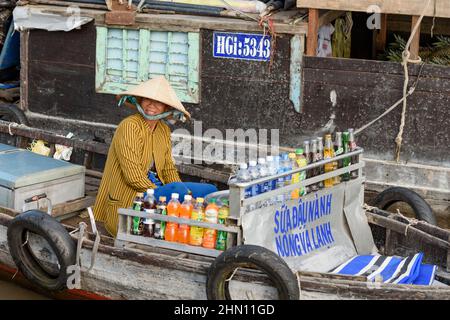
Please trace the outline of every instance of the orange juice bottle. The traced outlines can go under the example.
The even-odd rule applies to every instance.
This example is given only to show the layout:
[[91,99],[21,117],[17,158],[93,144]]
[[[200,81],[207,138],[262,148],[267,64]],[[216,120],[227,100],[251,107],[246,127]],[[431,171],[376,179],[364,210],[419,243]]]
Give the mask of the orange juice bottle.
[[[191,226],[190,231],[189,245],[201,246],[203,241],[203,236],[204,228],[195,226]],[[200,197],[196,199],[196,203],[194,207],[191,215],[191,219],[194,220],[199,221],[203,221],[204,219],[204,199]]]
[[[206,208],[205,213],[204,222],[213,223],[217,223],[218,221],[218,212],[219,208],[216,204],[216,199],[212,198]],[[203,242],[202,246],[206,248],[213,249],[214,249],[216,244],[217,230],[213,229],[205,229],[204,232],[203,238]]]
[[[172,193],[171,198],[167,206],[167,215],[170,216],[179,217],[180,205],[181,207],[179,200],[178,201],[179,195],[178,193]],[[167,222],[164,237],[166,241],[175,242],[177,241],[176,237],[177,239],[178,224],[173,222]]]
[[[192,196],[190,195],[185,195],[184,200],[180,207],[179,216],[180,218],[189,219],[191,218],[191,214],[193,210],[192,200]],[[189,236],[190,226],[186,224],[180,224],[178,228],[177,236],[177,240],[178,242],[187,244],[189,239]]]

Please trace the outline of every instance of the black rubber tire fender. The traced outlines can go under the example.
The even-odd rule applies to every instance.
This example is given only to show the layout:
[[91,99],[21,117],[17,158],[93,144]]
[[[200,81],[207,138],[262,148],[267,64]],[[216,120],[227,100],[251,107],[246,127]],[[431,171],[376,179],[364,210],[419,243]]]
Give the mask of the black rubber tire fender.
[[432,209],[428,203],[417,193],[409,189],[402,187],[392,187],[383,191],[376,196],[372,201],[371,205],[379,208],[385,210],[395,203],[400,202],[404,202],[408,204],[412,209],[416,215],[417,219],[422,220],[428,223],[433,225],[437,225],[437,221]]
[[231,248],[220,254],[211,265],[207,273],[206,292],[208,300],[231,300],[228,289],[228,282],[226,281],[237,267],[243,267],[252,264],[269,276],[278,291],[280,300],[299,300],[299,292],[298,283],[296,277],[285,261],[273,252],[263,247],[255,245],[240,245]]
[[0,120],[8,121],[11,122],[15,122],[19,124],[23,124],[29,126],[29,122],[25,114],[17,105],[11,104],[2,104],[4,103],[0,104]]
[[[46,213],[38,210],[30,210],[16,216],[10,223],[8,227],[7,234],[8,244],[10,253],[17,267],[30,282],[44,289],[51,291],[59,291],[67,288],[67,267],[75,264],[76,260],[76,243],[71,237],[67,230],[55,219]],[[28,231],[39,235],[45,239],[51,247],[58,260],[59,267],[59,274],[55,275],[46,271],[36,259],[28,245],[23,245],[26,240],[26,235]]]

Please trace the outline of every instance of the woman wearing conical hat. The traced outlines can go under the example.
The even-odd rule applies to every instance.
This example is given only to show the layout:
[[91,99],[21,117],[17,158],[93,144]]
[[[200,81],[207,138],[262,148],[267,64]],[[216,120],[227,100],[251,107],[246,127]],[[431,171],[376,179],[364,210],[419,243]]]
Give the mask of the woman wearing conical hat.
[[155,195],[168,195],[172,192],[186,193],[191,189],[195,196],[201,196],[218,190],[214,186],[182,183],[173,161],[170,128],[164,121],[172,121],[190,119],[190,114],[185,109],[167,80],[162,76],[147,81],[119,95],[120,100],[119,105],[125,105],[135,109],[139,112],[126,118],[118,125],[110,146],[102,179],[94,207],[94,213],[96,220],[104,222],[106,229],[111,235],[116,236],[118,223],[118,208],[130,208],[138,192],[144,192],[148,189],[155,189]]

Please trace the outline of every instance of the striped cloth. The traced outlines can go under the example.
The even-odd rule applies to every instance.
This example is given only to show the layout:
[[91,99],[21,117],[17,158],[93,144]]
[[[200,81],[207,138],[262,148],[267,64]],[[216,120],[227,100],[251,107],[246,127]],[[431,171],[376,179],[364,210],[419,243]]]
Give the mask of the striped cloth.
[[369,282],[381,277],[383,283],[402,284],[427,285],[432,285],[436,269],[435,265],[422,264],[423,254],[418,252],[417,254],[404,258],[391,256],[373,255],[360,255],[352,258],[331,272],[337,274],[361,276],[366,276]]
[[121,122],[116,130],[109,149],[102,180],[99,189],[94,207],[95,220],[104,222],[107,230],[111,235],[116,236],[118,223],[118,209],[131,207],[137,192],[144,192],[148,189],[157,187],[148,179],[148,173],[153,161],[159,178],[163,184],[181,181],[173,161],[170,129],[165,123],[158,121],[152,133],[148,122],[139,114],[135,114],[126,118]]

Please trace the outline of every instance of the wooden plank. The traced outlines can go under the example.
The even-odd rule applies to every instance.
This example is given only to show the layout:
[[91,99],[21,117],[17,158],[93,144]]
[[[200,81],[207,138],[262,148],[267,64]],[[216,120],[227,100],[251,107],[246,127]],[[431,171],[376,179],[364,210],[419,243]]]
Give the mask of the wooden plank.
[[138,61],[139,65],[138,70],[138,81],[147,81],[149,77],[150,49],[150,31],[147,29],[140,29],[139,32],[139,54]]
[[97,27],[96,30],[97,34],[96,41],[96,67],[95,82],[95,86],[96,90],[100,90],[106,81],[106,56],[107,50],[106,52],[107,40],[107,27]]
[[396,233],[390,229],[386,228],[386,234],[385,245],[384,254],[388,256],[394,255],[395,251],[395,246],[398,239],[397,238],[397,233]]
[[[410,59],[418,59],[419,55],[420,43],[420,30],[421,28],[419,23],[419,26],[414,36],[410,46]],[[412,16],[411,31],[412,33],[417,23],[419,22],[420,16]]]
[[[213,17],[194,15],[172,14],[162,14],[138,13],[136,16],[136,22],[133,26],[129,27],[133,29],[146,28],[154,30],[193,32],[197,32],[201,29],[219,30],[228,31],[251,31],[262,32],[263,30],[256,21],[248,21],[240,19],[227,18],[223,17]],[[307,24],[302,22],[296,24],[294,29],[291,24],[275,22],[274,27],[278,34],[306,34],[307,30]],[[80,8],[80,16],[94,17],[96,25],[106,26],[104,20],[104,15],[107,10],[102,10],[86,8]],[[62,14],[66,14],[66,8],[58,6],[46,5],[40,4],[31,6],[37,8],[47,13]]]
[[306,54],[309,56],[316,56],[317,47],[318,43],[318,39],[319,19],[319,10],[315,9],[309,9],[308,24],[307,46],[307,48]]
[[432,245],[445,249],[450,249],[450,243],[448,242],[433,236],[415,228],[414,226],[406,224],[384,217],[380,216],[366,210],[366,214],[369,222],[370,223],[381,226],[382,227],[392,229],[390,230],[394,231],[404,235],[407,230],[406,237],[411,236],[415,236],[419,238],[423,241]]
[[421,286],[407,285],[375,284],[370,284],[353,281],[343,281],[335,280],[323,281],[323,279],[305,278],[301,281],[302,290],[335,294],[339,297],[350,297],[358,299],[378,299],[401,300],[446,299],[450,299],[450,290],[441,288]]
[[346,13],[345,11],[337,11],[331,10],[319,16],[319,27],[327,24],[332,22]]
[[325,280],[326,279],[334,279],[349,280],[354,281],[367,282],[367,278],[363,276],[356,276],[337,274],[327,273],[323,273],[307,271],[301,271],[297,272],[298,276],[303,277],[321,278]]
[[[75,138],[68,138],[56,135],[55,133],[35,128],[20,125],[20,126],[10,128],[13,134],[18,135],[32,139],[41,139],[46,141],[49,143],[55,143],[64,145],[75,148],[79,148],[84,150],[101,154],[106,155],[108,152],[109,146],[105,144],[92,141],[86,141],[81,139]],[[9,132],[9,122],[0,120],[0,132],[7,133]]]
[[[318,57],[308,57],[303,58],[303,69],[317,69],[321,70],[324,69],[328,71],[330,70],[345,71],[358,71],[364,73],[369,77],[374,77],[375,74],[381,74],[382,76],[391,75],[399,75],[403,76],[403,67],[398,62],[380,61],[376,61],[361,59],[349,59],[337,58],[329,59]],[[448,67],[432,65],[426,65],[422,70],[422,77],[424,78],[428,77],[433,78],[450,79],[450,73]],[[410,65],[409,70],[411,76],[418,76],[420,69],[420,65]],[[309,70],[306,70],[305,75],[305,79],[307,79]],[[331,80],[335,77],[327,77],[327,79]],[[423,84],[420,82],[419,87]]]
[[[67,214],[79,211],[91,206],[95,203],[95,197],[88,196],[83,198],[74,200],[59,204],[53,206],[52,211],[52,217],[57,218]],[[0,213],[4,213],[13,217],[21,213],[21,212],[16,210],[4,207],[0,207]],[[41,207],[40,210],[45,212],[47,211],[47,207]]]
[[294,106],[295,111],[301,113],[301,94],[302,88],[301,73],[302,60],[304,52],[304,36],[296,35],[291,38],[291,50],[290,73],[290,99]]
[[21,68],[20,73],[20,108],[25,111],[28,110],[28,88],[29,84],[28,79],[28,65],[29,53],[28,51],[30,30],[25,30],[20,33],[20,64]]
[[[371,0],[360,0],[356,1],[340,0],[297,0],[297,8],[309,8],[333,10],[352,11],[366,12],[370,6],[377,5],[380,9],[380,13],[411,15],[420,15],[423,11],[427,2],[422,0],[408,0],[406,5],[404,0],[379,0],[375,1]],[[436,17],[450,18],[450,6],[448,5],[448,1],[436,1]],[[432,1],[425,12],[425,16],[434,16],[434,5]]]
[[[174,250],[189,253],[202,255],[206,256],[215,257],[219,256],[223,251],[213,249],[209,249],[198,246],[194,246],[175,242],[171,242],[152,238],[148,237],[132,235],[131,234],[117,233],[117,240],[121,241],[137,243],[139,244],[156,247]],[[120,247],[120,241],[118,246]]]
[[[411,30],[411,22],[409,16],[389,15],[387,23],[387,29],[392,32],[404,32],[409,34]],[[450,35],[450,25],[445,18],[436,18],[435,22],[434,35]],[[421,26],[421,34],[431,34],[431,29],[433,21],[432,18],[425,17],[422,21]]]

